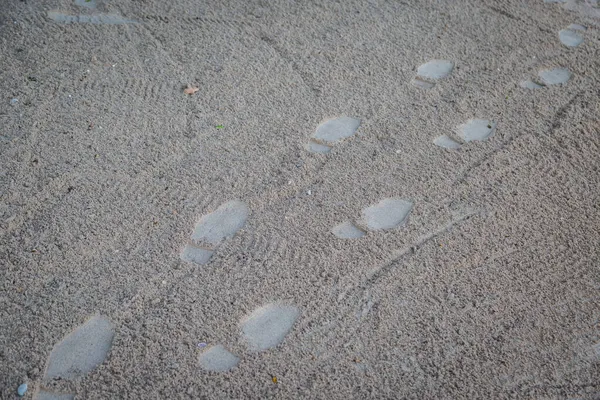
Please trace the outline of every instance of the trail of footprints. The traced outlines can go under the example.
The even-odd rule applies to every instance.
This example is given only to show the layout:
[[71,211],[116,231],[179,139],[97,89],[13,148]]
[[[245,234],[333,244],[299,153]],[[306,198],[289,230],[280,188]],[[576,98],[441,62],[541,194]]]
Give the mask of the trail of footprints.
[[[213,253],[223,241],[234,236],[244,226],[249,215],[249,209],[245,203],[237,200],[233,200],[223,204],[214,211],[201,217],[192,234],[190,242],[181,253],[182,260],[201,265],[207,264]],[[268,304],[256,310],[242,321],[240,326],[243,340],[251,351],[264,351],[276,346],[282,342],[298,317],[299,313],[298,309],[293,306],[277,304]],[[206,370],[216,372],[222,372],[230,370],[239,363],[240,358],[229,351],[222,345],[218,344],[206,349],[199,357],[199,365]]]
[[[73,380],[85,377],[106,359],[110,351],[115,333],[112,323],[102,316],[95,315],[68,335],[54,347],[49,356],[43,382],[55,379]],[[230,200],[212,212],[202,216],[196,224],[188,242],[180,254],[181,260],[201,266],[206,265],[220,245],[244,227],[250,213],[248,206],[239,200]],[[271,303],[256,309],[240,322],[240,337],[250,352],[260,352],[269,350],[281,344],[294,325],[300,314],[298,307],[290,305]],[[367,233],[397,229],[405,224],[413,207],[412,201],[399,198],[386,198],[363,209],[360,217],[342,222],[330,230],[339,239],[356,239],[364,237]],[[327,154],[334,146],[355,135],[361,123],[360,119],[343,116],[327,120],[317,126],[306,147],[309,152]],[[434,139],[433,145],[455,151],[471,141],[484,141],[493,136],[497,125],[495,121],[474,118],[469,120],[457,127],[448,135],[444,134]],[[215,372],[226,372],[237,366],[242,357],[232,353],[219,343],[206,348],[199,356],[198,365],[205,370]],[[446,60],[432,60],[418,67],[416,76],[411,83],[419,88],[431,89],[441,80],[449,76],[454,69],[454,62]],[[537,89],[548,86],[566,83],[571,77],[570,70],[563,68],[540,70],[537,78],[520,82],[520,86],[527,89]],[[70,23],[75,22],[116,24],[134,22],[118,16],[104,15],[84,15],[72,16],[53,11],[47,15],[56,22]],[[575,47],[583,43],[584,26],[572,24],[558,33],[560,42],[567,47]],[[45,389],[42,382],[42,389],[36,395],[37,400],[73,400],[75,395],[70,393],[55,393]],[[93,10],[96,6],[96,0],[75,0],[75,4]]]
[[[563,84],[567,82],[571,78],[572,74],[567,68],[553,68],[549,69],[539,70],[537,78],[526,79],[520,82],[520,87],[527,89],[539,89],[548,86]],[[571,24],[565,29],[559,31],[558,36],[561,43],[567,47],[573,48],[579,46],[584,41],[583,32],[587,30],[587,28],[578,24]]]

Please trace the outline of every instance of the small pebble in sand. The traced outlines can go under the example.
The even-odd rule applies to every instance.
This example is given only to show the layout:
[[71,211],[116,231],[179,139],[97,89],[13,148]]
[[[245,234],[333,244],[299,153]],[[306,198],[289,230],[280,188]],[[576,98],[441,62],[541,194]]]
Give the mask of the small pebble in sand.
[[28,388],[28,385],[25,383],[24,383],[20,385],[17,390],[18,395],[22,397],[23,396],[24,396]]
[[311,195],[312,194],[311,190],[308,190],[307,193],[307,195]]

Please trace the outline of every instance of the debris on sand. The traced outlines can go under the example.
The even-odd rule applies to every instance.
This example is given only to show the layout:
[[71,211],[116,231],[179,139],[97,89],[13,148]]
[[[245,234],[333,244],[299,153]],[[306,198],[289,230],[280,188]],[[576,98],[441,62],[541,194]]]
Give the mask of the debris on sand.
[[25,394],[28,388],[28,385],[25,383],[24,383],[20,385],[17,390],[17,394],[21,397],[23,397]]
[[184,93],[190,95],[192,95],[199,91],[199,88],[197,87],[188,85],[188,87],[184,89]]

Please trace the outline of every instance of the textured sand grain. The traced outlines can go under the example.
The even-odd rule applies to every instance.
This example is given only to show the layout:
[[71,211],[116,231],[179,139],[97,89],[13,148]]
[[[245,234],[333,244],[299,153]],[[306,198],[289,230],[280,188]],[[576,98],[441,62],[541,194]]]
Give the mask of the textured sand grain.
[[[0,237],[0,398],[13,399],[20,383],[28,382],[29,393],[75,394],[77,399],[299,399],[413,398],[418,399],[596,399],[600,397],[600,295],[600,189],[600,9],[575,0],[559,3],[508,0],[391,2],[387,1],[132,1],[95,0],[92,7],[66,0],[4,1],[0,7]],[[53,348],[94,315],[103,315],[115,331],[106,359],[86,374],[58,380],[43,377]],[[370,231],[351,240],[336,237],[331,230],[344,221],[359,222],[363,210],[385,199],[405,199],[413,205],[409,216],[394,229]],[[245,204],[244,223],[209,221],[215,235],[198,237],[216,248],[198,264],[180,258],[199,220],[233,200]],[[270,303],[294,308],[298,316],[271,339],[250,347],[239,322]],[[476,117],[497,123],[492,135],[449,151],[433,143],[442,135],[461,141],[455,128]],[[321,122],[342,117],[360,118],[360,127],[334,144],[310,142]],[[453,62],[452,73],[426,87],[413,85],[419,66],[433,59]],[[540,83],[539,71],[569,70],[569,80],[528,90],[520,82]],[[218,345],[240,361],[214,359],[212,371],[201,368],[201,355]],[[584,39],[576,48],[563,45],[557,33],[575,23]],[[189,84],[199,89],[193,96],[182,93]]]

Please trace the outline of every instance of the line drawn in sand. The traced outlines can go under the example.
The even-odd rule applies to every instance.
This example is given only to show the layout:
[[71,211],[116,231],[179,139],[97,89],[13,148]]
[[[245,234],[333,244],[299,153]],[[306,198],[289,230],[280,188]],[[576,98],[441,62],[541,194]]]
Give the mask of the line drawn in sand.
[[[336,301],[340,304],[340,311],[335,319],[328,317],[326,323],[321,327],[314,328],[306,334],[307,340],[316,334],[326,335],[325,339],[321,338],[315,343],[314,354],[324,360],[334,355],[331,351],[330,341],[343,342],[345,347],[351,345],[353,338],[361,323],[378,303],[377,298],[372,293],[372,288],[379,282],[383,281],[391,270],[400,265],[400,261],[405,257],[410,257],[416,250],[432,240],[450,231],[475,216],[482,215],[483,210],[465,210],[465,212],[454,217],[449,222],[422,236],[405,248],[392,252],[387,260],[375,267],[359,281],[348,286],[338,294]],[[345,321],[351,325],[344,325]]]

